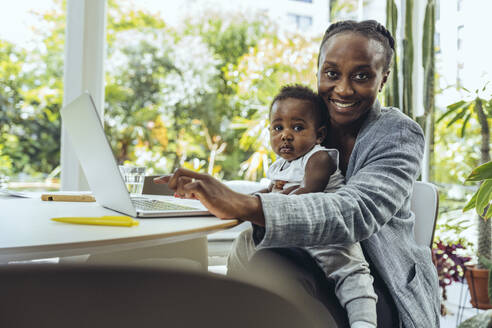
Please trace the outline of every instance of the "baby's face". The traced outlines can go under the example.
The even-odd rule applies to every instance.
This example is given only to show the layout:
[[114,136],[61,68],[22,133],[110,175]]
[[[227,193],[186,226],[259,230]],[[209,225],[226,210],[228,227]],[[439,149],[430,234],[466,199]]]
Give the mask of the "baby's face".
[[294,160],[304,155],[311,150],[314,145],[321,143],[322,139],[316,128],[315,119],[311,108],[312,104],[308,101],[292,98],[277,101],[273,104],[270,116],[270,140],[273,151],[278,155],[288,161]]

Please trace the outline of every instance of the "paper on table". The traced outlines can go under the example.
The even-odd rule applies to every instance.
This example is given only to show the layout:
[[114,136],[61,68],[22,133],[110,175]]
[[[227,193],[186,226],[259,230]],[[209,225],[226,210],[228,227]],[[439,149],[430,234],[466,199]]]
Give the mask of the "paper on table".
[[32,196],[25,193],[18,192],[14,191],[4,188],[0,189],[0,196],[7,197],[14,197],[27,198],[31,198]]

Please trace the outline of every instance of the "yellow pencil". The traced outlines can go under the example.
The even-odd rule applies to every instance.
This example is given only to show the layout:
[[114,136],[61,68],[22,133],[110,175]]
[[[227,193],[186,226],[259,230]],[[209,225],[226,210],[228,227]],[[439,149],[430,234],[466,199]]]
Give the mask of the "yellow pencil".
[[98,225],[119,226],[123,226],[130,227],[138,225],[140,223],[136,220],[135,220],[128,216],[103,216],[99,217],[66,217],[52,218],[51,220],[59,222],[69,223],[76,224]]

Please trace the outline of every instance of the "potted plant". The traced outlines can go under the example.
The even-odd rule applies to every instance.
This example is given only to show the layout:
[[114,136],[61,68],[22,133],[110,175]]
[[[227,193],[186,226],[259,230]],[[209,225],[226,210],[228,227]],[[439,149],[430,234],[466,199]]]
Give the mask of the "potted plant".
[[[479,242],[478,253],[479,265],[468,268],[465,272],[465,276],[469,287],[472,300],[471,299],[472,306],[482,309],[491,309],[492,305],[490,300],[492,300],[492,263],[490,251],[491,236],[490,223],[490,218],[492,215],[492,206],[490,206],[492,198],[492,163],[490,161],[474,169],[465,181],[480,181],[481,185],[464,208],[463,211],[467,211],[474,208],[479,216]],[[488,223],[488,227],[484,227],[484,223]]]
[[441,314],[443,316],[447,314],[447,309],[444,303],[447,299],[447,287],[455,282],[461,282],[463,278],[463,272],[465,272],[465,265],[471,258],[467,256],[463,256],[458,253],[459,249],[465,249],[460,240],[456,242],[445,242],[441,240],[434,241],[434,246],[432,250],[432,257],[438,273],[439,285],[442,291]]
[[481,90],[477,89],[473,94],[464,88],[463,89],[471,96],[470,100],[461,100],[453,104],[449,105],[447,111],[439,118],[437,122],[441,121],[446,117],[452,117],[447,126],[461,123],[461,137],[464,137],[471,118],[477,121],[480,127],[481,139],[481,158],[479,162],[483,164],[475,169],[465,181],[482,181],[480,187],[464,208],[465,211],[475,208],[478,215],[478,231],[477,256],[479,259],[477,266],[466,270],[465,275],[470,289],[470,293],[472,297],[472,305],[478,308],[492,308],[489,298],[485,293],[485,299],[476,300],[477,291],[488,291],[487,285],[481,288],[475,278],[485,275],[484,281],[486,285],[487,283],[490,270],[488,269],[492,256],[491,244],[492,232],[491,220],[486,220],[492,215],[489,204],[491,199],[491,184],[490,143],[490,130],[488,118],[491,112],[492,101],[484,99],[479,95],[484,93],[487,88],[487,83]]

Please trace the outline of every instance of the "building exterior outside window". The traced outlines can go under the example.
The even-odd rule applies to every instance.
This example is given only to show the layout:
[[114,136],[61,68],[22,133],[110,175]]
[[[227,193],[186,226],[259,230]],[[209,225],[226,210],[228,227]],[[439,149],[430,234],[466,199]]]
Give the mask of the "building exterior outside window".
[[295,25],[296,29],[300,30],[301,31],[305,31],[311,28],[313,20],[311,16],[300,15],[296,14],[288,13],[287,15],[289,24]]

